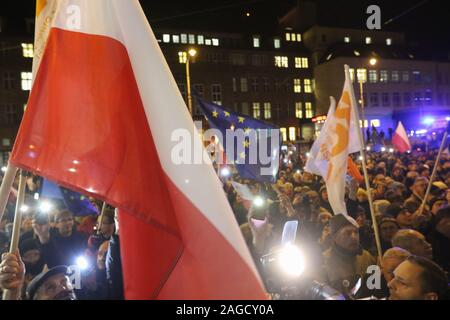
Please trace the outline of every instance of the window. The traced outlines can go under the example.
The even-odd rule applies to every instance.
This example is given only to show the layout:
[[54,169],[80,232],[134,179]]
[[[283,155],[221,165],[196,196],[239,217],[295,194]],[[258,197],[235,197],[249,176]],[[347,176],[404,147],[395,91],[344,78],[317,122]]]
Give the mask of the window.
[[308,58],[304,57],[295,57],[295,68],[307,68],[309,67],[309,63]]
[[204,36],[202,35],[198,35],[197,38],[197,42],[199,45],[203,45],[204,43]]
[[230,57],[230,61],[232,65],[243,66],[246,64],[246,58],[244,54],[231,54]]
[[419,71],[413,71],[413,79],[415,83],[420,83],[421,81],[421,72]]
[[296,118],[300,119],[304,118],[303,117],[302,102],[296,102],[295,105],[295,114]]
[[387,38],[386,40],[386,44],[389,46],[392,45],[392,39],[391,38]]
[[304,79],[304,89],[305,93],[312,93],[312,88],[311,79]]
[[347,37],[344,37],[344,42],[346,43],[350,43],[351,39],[349,36],[345,36]]
[[382,92],[382,106],[384,107],[388,107],[390,104],[390,100],[389,93],[384,92],[383,94]]
[[267,119],[271,119],[272,115],[271,114],[271,103],[269,102],[265,102],[264,105],[264,118]]
[[291,141],[295,141],[296,139],[296,128],[294,127],[290,127],[289,130],[289,140]]
[[411,105],[411,94],[409,92],[405,92],[403,95],[403,102],[405,107],[410,107]]
[[240,80],[241,92],[248,92],[248,83],[247,78],[241,78]]
[[181,34],[181,43],[183,44],[187,44],[188,41],[187,34]]
[[294,84],[294,93],[301,93],[301,80],[299,79],[295,79],[293,80]]
[[178,52],[179,59],[179,63],[182,64],[186,64],[187,62],[187,52]]
[[381,126],[381,123],[379,119],[372,119],[374,120],[370,120],[371,127],[375,127],[377,128]]
[[234,76],[232,79],[232,89],[234,93],[237,92],[237,80]]
[[372,38],[370,37],[366,37],[365,40],[366,45],[367,44],[371,44],[372,42]]
[[219,46],[220,45],[219,40],[220,39],[214,38],[212,40],[212,45],[215,46]]
[[253,117],[259,119],[261,116],[260,103],[258,102],[254,102],[253,105]]
[[251,56],[251,62],[253,66],[265,66],[267,62],[267,59],[265,55],[261,55],[255,54]]
[[212,43],[211,39],[205,39],[205,45],[210,46],[212,45]]
[[291,33],[286,33],[286,41],[288,42],[292,41],[293,42],[301,42],[302,40],[301,34]]
[[281,68],[288,68],[288,57],[286,56],[275,56],[275,66]]
[[195,44],[195,35],[191,34],[189,34],[189,44]]
[[22,43],[23,55],[23,57],[28,58],[33,58],[34,54],[34,49],[33,44],[27,43]]
[[252,92],[258,92],[258,79],[254,78],[252,78],[251,81],[251,88]]
[[349,69],[350,77],[351,81],[354,82],[355,80],[355,69],[351,68]]
[[5,138],[3,139],[2,140],[2,145],[5,147],[10,147],[11,145],[11,143],[10,139],[6,138]]
[[309,119],[313,118],[314,114],[313,115],[312,104],[311,102],[306,102],[305,105],[305,114],[307,119]]
[[274,47],[275,49],[279,49],[281,46],[281,40],[279,38],[275,38],[274,41]]
[[286,41],[289,41],[287,42],[291,41],[291,33],[286,33],[285,37],[286,35]]
[[264,78],[263,81],[263,90],[264,92],[268,92],[270,91],[269,80],[268,78]]
[[377,70],[369,70],[369,82],[372,83],[377,83],[378,79],[378,74]]
[[398,92],[394,92],[392,98],[394,108],[395,107],[399,107],[401,104],[400,93]]
[[280,128],[280,130],[282,137],[283,142],[286,142],[287,140],[287,132],[286,128]]
[[31,90],[32,78],[32,72],[21,72],[21,82],[22,90],[27,91]]
[[219,84],[214,84],[210,86],[212,87],[211,88],[212,98],[213,103],[221,105],[222,103],[222,94],[221,85]]
[[260,37],[258,36],[253,36],[253,47],[256,48],[260,48]]
[[409,82],[410,80],[410,75],[409,71],[403,71],[402,74],[402,81],[405,82]]
[[173,43],[178,43],[180,42],[180,38],[179,35],[172,35],[172,39]]
[[297,42],[301,42],[302,40],[301,34],[297,34]]
[[384,83],[388,82],[389,78],[388,71],[386,70],[381,70],[380,73],[380,82],[384,82]]
[[13,72],[11,72],[7,71],[3,73],[3,88],[6,89],[13,89],[15,88],[14,81],[15,83],[15,78]]
[[163,42],[166,43],[170,43],[171,36],[169,35],[171,34],[163,34]]
[[378,93],[371,93],[370,96],[370,105],[374,107],[378,107],[379,105]]
[[422,96],[420,92],[415,92],[414,95],[414,105],[417,106],[421,106],[422,104]]
[[357,69],[357,76],[358,82],[363,82],[363,83],[367,82],[367,70],[363,68],[361,69]]
[[400,76],[399,71],[392,71],[391,76],[392,83],[393,82],[399,82],[400,80]]
[[242,113],[246,115],[250,115],[249,110],[249,104],[247,102],[243,102],[242,105]]

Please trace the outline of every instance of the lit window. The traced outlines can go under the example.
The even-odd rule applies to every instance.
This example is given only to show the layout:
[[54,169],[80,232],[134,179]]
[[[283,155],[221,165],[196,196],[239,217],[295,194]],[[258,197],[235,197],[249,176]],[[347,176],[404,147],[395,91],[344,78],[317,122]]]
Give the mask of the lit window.
[[195,35],[191,34],[189,34],[189,44],[195,44]]
[[166,43],[170,43],[171,36],[169,35],[171,34],[163,34],[163,42]]
[[301,42],[302,41],[301,34],[297,34],[297,42]]
[[290,127],[289,130],[289,140],[291,141],[295,141],[296,139],[296,128],[294,127]]
[[253,104],[253,117],[259,119],[261,115],[260,104],[261,103],[255,102]]
[[354,82],[355,78],[355,72],[354,68],[350,68],[349,70],[350,76],[351,81]]
[[392,45],[392,39],[391,38],[387,38],[386,40],[386,44],[389,46]]
[[373,126],[374,127],[380,127],[381,125],[381,123],[379,119],[374,119],[370,121],[371,127]]
[[346,43],[350,43],[351,40],[349,36],[345,36],[347,37],[344,37],[344,42]]
[[205,45],[210,46],[211,46],[212,42],[211,39],[205,39]]
[[271,119],[271,103],[267,102],[265,102],[264,105],[264,118],[267,119]]
[[248,92],[248,83],[247,78],[241,78],[240,82],[241,86],[241,92]]
[[378,74],[377,70],[369,70],[369,82],[372,83],[376,83],[378,80]]
[[21,82],[22,90],[27,91],[31,90],[32,78],[32,72],[21,72]]
[[363,82],[364,84],[367,80],[367,70],[362,68],[363,69],[357,69],[357,76],[358,82]]
[[[364,129],[365,128],[369,127],[368,126],[368,121],[366,120],[364,120]],[[361,129],[363,126],[363,122],[361,119],[360,121],[360,125]]]
[[26,43],[22,43],[23,53],[23,57],[28,58],[33,58],[34,54],[34,49],[33,44]]
[[370,93],[370,106],[374,107],[378,107],[379,106],[379,102],[378,93]]
[[388,82],[389,78],[389,75],[387,70],[381,70],[380,73],[380,82],[386,82],[384,83]]
[[213,103],[221,105],[222,103],[222,94],[221,85],[219,84],[214,84],[211,86],[212,98]]
[[302,103],[300,102],[296,102],[295,105],[295,114],[296,118],[302,119],[303,117]]
[[311,80],[309,79],[304,79],[304,89],[305,93],[312,93],[312,87]]
[[275,49],[279,49],[281,46],[281,42],[279,38],[275,38],[274,41],[274,47]]
[[198,35],[197,38],[197,42],[199,45],[203,45],[204,43],[204,36],[202,35]]
[[288,68],[288,57],[284,56],[275,56],[275,66],[281,68]]
[[301,80],[299,79],[295,79],[293,80],[294,82],[294,92],[297,93],[301,93]]
[[302,62],[302,67],[304,68],[308,68],[309,66],[308,58],[303,57],[301,60]]
[[301,59],[300,57],[295,57],[295,68],[302,68],[302,64]]
[[187,44],[188,39],[187,38],[187,34],[181,34],[181,43],[183,44]]
[[391,76],[392,83],[393,82],[399,82],[400,80],[400,76],[399,71],[392,71]]
[[367,44],[371,44],[372,42],[372,38],[370,37],[366,37],[365,40],[366,45]]
[[188,63],[187,62],[187,52],[178,52],[179,59],[179,63],[184,64]]
[[286,142],[287,140],[287,132],[286,128],[280,128],[280,130],[282,137],[283,142]]
[[215,46],[219,46],[219,39],[215,38],[213,38],[212,41],[212,45]]
[[291,41],[291,34],[290,33],[286,33],[286,41],[289,41],[287,42]]
[[409,82],[410,80],[410,75],[409,71],[403,71],[402,74],[402,81],[405,82]]
[[180,42],[180,38],[179,35],[173,35],[172,38],[173,43],[179,43]]
[[312,104],[311,102],[306,102],[305,105],[305,114],[307,119],[309,119],[313,118],[314,114],[313,115]]
[[258,36],[253,36],[253,47],[255,48],[259,48],[260,46],[260,37]]

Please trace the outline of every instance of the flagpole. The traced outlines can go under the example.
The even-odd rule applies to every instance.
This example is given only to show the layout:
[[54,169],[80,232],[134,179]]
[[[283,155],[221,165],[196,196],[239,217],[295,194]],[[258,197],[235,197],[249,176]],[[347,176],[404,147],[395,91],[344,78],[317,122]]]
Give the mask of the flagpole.
[[17,173],[18,168],[13,165],[9,163],[1,184],[0,189],[0,221],[2,220],[4,213],[8,200],[12,185],[13,185],[16,173]]
[[[375,238],[378,254],[378,258],[379,264],[381,261],[382,254],[381,243],[379,233],[378,226],[375,215],[373,205],[372,195],[371,193],[369,180],[367,171],[366,162],[365,145],[364,140],[362,136],[361,129],[360,131],[358,127],[357,133],[358,131],[358,136],[360,143],[361,148],[362,164],[364,176],[365,183],[367,191],[370,210],[371,215],[372,219]],[[353,108],[357,127],[360,125],[359,114],[355,103]],[[350,79],[349,66],[345,64],[345,75],[346,79]],[[352,92],[352,103],[353,105],[355,95],[354,94],[353,87],[351,84],[350,89]]]
[[440,159],[442,153],[448,136],[448,132],[450,129],[450,123],[449,121],[448,127],[445,132],[440,147],[434,166],[426,191],[425,195],[422,201],[421,205],[419,209],[419,215],[422,215],[423,213],[424,208],[426,204],[427,199],[431,190],[432,184],[434,180],[436,175],[437,169]]
[[[20,177],[16,204],[14,221],[11,241],[9,253],[14,253],[18,251],[18,248],[20,232],[22,216],[22,211],[21,209],[23,205],[24,201],[26,181],[26,175],[24,171],[20,169]],[[10,300],[15,299],[13,291],[9,290],[5,290],[3,293],[3,300]]]
[[102,208],[100,213],[99,226],[98,224],[97,234],[100,235],[101,233],[101,227],[103,222],[104,216],[104,214],[106,210],[106,204],[107,206],[106,202],[103,202]]

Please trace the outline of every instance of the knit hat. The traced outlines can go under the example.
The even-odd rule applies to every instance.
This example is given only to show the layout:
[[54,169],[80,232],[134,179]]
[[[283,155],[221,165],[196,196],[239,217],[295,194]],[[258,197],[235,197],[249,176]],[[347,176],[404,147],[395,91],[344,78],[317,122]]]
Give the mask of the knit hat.
[[341,229],[347,226],[353,226],[357,227],[358,225],[356,221],[352,218],[349,216],[344,216],[343,214],[339,214],[332,217],[329,222],[332,236],[333,235],[337,234]]

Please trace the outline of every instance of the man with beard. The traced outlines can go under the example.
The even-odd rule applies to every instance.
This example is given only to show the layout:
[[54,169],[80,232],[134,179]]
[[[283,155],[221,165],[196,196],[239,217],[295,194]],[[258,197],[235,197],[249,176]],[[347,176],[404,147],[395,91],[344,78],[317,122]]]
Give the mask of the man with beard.
[[[26,295],[29,300],[76,300],[76,296],[71,282],[68,276],[70,272],[66,266],[57,266],[36,276],[27,286]],[[0,264],[0,288],[4,290],[11,290],[11,300],[20,300],[23,286],[24,288],[25,265],[18,253],[5,253],[2,257],[2,261]]]
[[332,242],[331,248],[324,252],[323,256],[324,260],[324,271],[327,284],[339,291],[344,292],[348,289],[344,287],[343,282],[348,281],[351,289],[356,283],[357,279],[366,274],[368,266],[377,264],[375,258],[367,251],[362,249],[359,242],[359,236],[357,223],[350,217],[339,214],[331,218],[330,223]]
[[393,278],[388,284],[390,295],[389,300],[444,300],[448,292],[448,279],[444,271],[434,262],[426,258],[415,256],[410,256],[395,269]]

